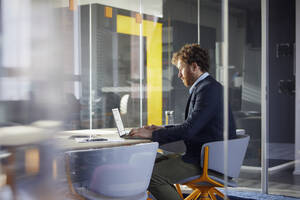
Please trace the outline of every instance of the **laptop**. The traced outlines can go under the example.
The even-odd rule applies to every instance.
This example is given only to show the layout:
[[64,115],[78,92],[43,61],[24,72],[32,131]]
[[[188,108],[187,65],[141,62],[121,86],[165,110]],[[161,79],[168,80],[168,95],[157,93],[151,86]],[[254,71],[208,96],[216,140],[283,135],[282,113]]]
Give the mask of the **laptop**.
[[148,138],[144,138],[136,136],[130,136],[129,133],[131,131],[126,131],[123,124],[120,113],[118,108],[114,108],[113,110],[112,108],[112,111],[114,119],[118,132],[118,133],[121,138],[128,139],[146,139]]

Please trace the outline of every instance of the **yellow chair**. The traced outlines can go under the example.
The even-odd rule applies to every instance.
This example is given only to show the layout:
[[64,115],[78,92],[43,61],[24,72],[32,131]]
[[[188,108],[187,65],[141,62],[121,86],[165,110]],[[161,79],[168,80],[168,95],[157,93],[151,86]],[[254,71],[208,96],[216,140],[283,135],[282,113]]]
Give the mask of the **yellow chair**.
[[[224,199],[224,195],[218,190],[214,187],[224,187],[224,176],[223,178],[224,170],[224,141],[217,141],[204,144],[201,151],[202,152],[201,159],[201,165],[203,169],[202,175],[191,177],[180,181],[175,185],[178,192],[182,199],[187,200],[195,200],[199,199],[204,200],[210,200],[208,199],[216,200],[216,194]],[[239,176],[240,169],[243,162],[249,141],[250,137],[247,135],[238,135],[236,139],[229,140],[228,143],[228,180],[227,185],[230,187],[237,187],[237,183],[233,180]],[[194,191],[187,197],[184,199],[180,188],[180,185],[186,185]]]

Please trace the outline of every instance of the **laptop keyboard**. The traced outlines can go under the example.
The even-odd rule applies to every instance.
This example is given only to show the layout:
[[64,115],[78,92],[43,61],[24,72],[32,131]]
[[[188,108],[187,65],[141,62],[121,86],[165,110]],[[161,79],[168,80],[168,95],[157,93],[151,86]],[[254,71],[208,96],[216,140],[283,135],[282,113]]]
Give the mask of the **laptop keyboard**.
[[147,139],[145,138],[144,138],[137,136],[124,135],[123,137],[122,135],[122,138],[127,139]]

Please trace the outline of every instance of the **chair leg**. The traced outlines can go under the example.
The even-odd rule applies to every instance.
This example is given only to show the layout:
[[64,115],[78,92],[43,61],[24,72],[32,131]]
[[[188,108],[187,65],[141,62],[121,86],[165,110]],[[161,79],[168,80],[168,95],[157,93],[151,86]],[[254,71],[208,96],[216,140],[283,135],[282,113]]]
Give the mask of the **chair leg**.
[[196,197],[200,192],[201,195],[201,191],[197,189],[195,189],[189,196],[184,199],[185,200],[193,200],[195,196]]
[[209,190],[208,193],[211,199],[213,200],[217,200],[213,191],[214,190]]
[[[219,196],[223,199],[225,198],[223,197],[225,197],[223,193],[222,193],[218,190],[215,188],[213,188],[211,189],[213,193]],[[227,199],[229,199],[228,197]]]
[[200,190],[198,194],[194,199],[196,200],[201,196],[201,192]]
[[179,184],[175,184],[176,189],[179,194],[182,200],[183,199],[184,199],[181,189]]

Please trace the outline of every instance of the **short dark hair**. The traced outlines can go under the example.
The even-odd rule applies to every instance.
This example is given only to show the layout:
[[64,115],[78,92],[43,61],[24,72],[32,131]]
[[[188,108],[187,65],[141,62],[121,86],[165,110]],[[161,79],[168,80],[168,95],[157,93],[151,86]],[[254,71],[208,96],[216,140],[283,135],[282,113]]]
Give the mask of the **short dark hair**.
[[195,62],[200,68],[200,70],[204,72],[208,72],[209,70],[210,65],[209,64],[209,55],[207,51],[203,48],[201,48],[199,44],[186,44],[177,52],[174,53],[172,59],[172,64],[177,65],[178,60],[180,59],[184,62],[190,65],[191,64]]

